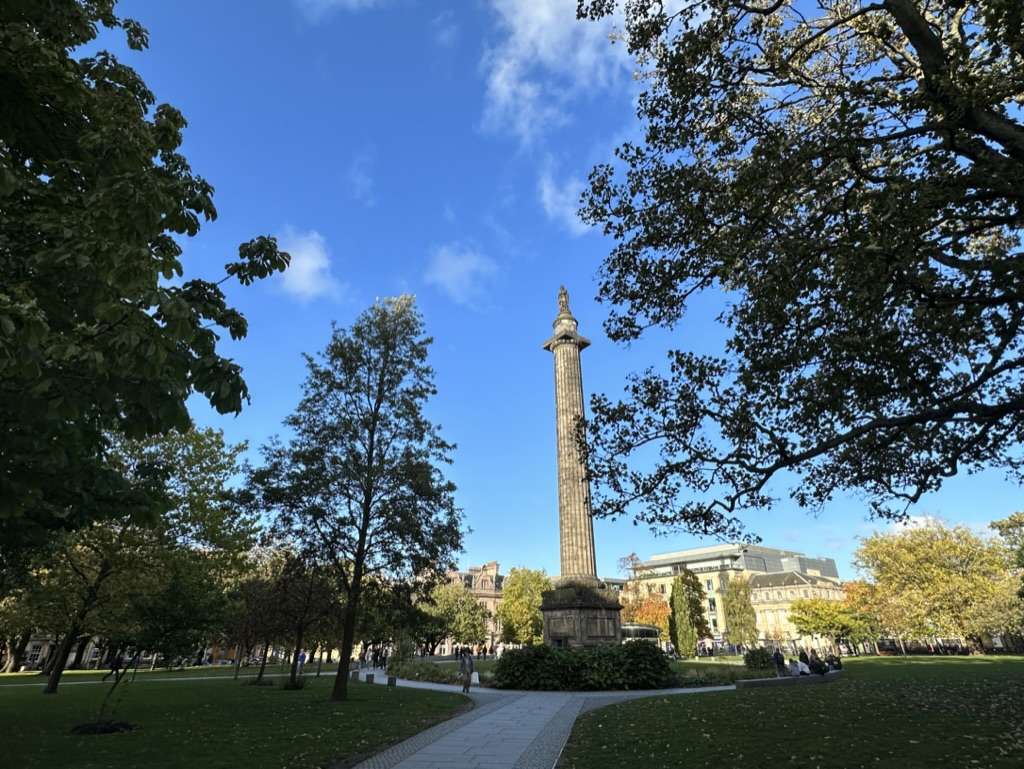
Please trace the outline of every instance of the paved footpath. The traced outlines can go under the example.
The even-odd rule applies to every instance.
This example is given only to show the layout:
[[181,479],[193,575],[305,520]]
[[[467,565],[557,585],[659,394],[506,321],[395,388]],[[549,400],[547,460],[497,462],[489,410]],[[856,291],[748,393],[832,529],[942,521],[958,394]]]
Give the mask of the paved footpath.
[[[422,732],[360,763],[353,769],[552,769],[559,757],[577,716],[582,712],[613,703],[642,697],[691,694],[704,692],[734,690],[733,685],[695,689],[666,689],[649,691],[568,693],[558,692],[522,692],[475,688],[470,695],[476,705],[474,709]],[[400,686],[458,692],[462,689],[456,686],[399,680]],[[373,672],[375,683],[386,684],[386,675],[380,670],[366,670],[362,674]]]

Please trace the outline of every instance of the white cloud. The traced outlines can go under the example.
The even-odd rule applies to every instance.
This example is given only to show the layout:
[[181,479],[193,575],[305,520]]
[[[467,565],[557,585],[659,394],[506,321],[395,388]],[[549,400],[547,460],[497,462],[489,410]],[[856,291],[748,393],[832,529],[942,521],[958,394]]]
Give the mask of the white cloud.
[[323,236],[315,230],[300,232],[288,226],[279,239],[281,248],[292,256],[289,268],[282,274],[282,286],[286,292],[303,300],[309,300],[319,297],[337,299],[341,297],[344,287],[331,273],[330,254]]
[[622,42],[612,43],[610,36],[619,23],[608,19],[597,22],[576,19],[576,4],[568,0],[490,0],[503,36],[500,42],[485,54],[483,66],[487,80],[483,126],[491,130],[512,132],[526,145],[550,128],[567,122],[566,102],[573,96],[606,88],[621,80],[630,68],[630,59]]
[[499,271],[496,262],[473,247],[457,242],[440,246],[433,250],[430,263],[424,277],[426,282],[439,288],[458,304],[473,307],[481,300],[487,283]]
[[921,528],[927,528],[935,526],[945,526],[946,522],[942,519],[936,516],[926,514],[909,516],[905,519],[893,522],[890,527],[895,530],[901,530]]
[[332,11],[340,10],[347,11],[358,11],[370,9],[383,5],[388,0],[294,0],[295,4],[306,19],[312,22],[319,21]]
[[454,21],[454,13],[450,10],[445,10],[432,19],[431,24],[435,43],[442,47],[450,47],[454,45],[458,38],[459,32],[459,27]]
[[548,218],[561,224],[574,236],[582,235],[590,229],[578,216],[580,197],[585,185],[583,181],[576,177],[570,177],[560,182],[556,179],[549,161],[541,171],[538,184],[538,189],[541,204]]
[[374,180],[372,174],[374,158],[371,148],[360,152],[354,156],[348,170],[347,179],[350,193],[353,199],[368,207],[373,206],[376,201],[374,193]]

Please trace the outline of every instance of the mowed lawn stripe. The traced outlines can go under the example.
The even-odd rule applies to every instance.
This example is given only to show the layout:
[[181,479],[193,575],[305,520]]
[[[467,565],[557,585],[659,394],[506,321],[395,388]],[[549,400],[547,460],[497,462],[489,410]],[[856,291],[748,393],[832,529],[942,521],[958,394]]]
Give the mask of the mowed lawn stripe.
[[158,687],[122,683],[115,695],[118,701],[114,718],[138,724],[136,731],[114,735],[72,736],[73,725],[92,720],[108,687],[82,686],[63,688],[55,695],[48,696],[33,688],[10,687],[0,691],[0,720],[4,725],[2,765],[26,769],[75,769],[180,769],[301,769],[348,765],[470,707],[470,700],[460,695],[426,690],[394,689],[368,684],[349,684],[349,700],[340,704],[327,701],[331,678],[311,679],[302,691],[283,690],[280,685],[257,687],[226,679],[182,682]]
[[561,769],[648,769],[704,767],[792,767],[829,769],[890,768],[911,769],[941,767],[992,769],[1019,769],[1024,763],[1024,657],[947,658],[865,658],[848,662],[843,680],[828,685],[738,690],[695,697],[657,697],[614,705],[579,718],[561,759]]

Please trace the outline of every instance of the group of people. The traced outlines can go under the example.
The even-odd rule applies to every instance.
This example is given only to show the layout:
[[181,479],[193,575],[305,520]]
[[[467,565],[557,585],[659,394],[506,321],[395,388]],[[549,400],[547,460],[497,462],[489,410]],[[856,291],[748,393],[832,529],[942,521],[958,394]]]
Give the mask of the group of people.
[[371,647],[362,647],[359,652],[358,659],[360,669],[366,667],[368,663],[370,667],[378,669],[387,667],[388,656],[388,648],[377,646]]
[[457,646],[453,647],[453,653],[458,660],[465,652],[481,659],[485,659],[489,656],[493,658],[499,656],[503,648],[501,644],[495,645],[493,643],[489,646],[485,643],[477,647],[467,646]]
[[838,670],[842,668],[841,660],[833,654],[829,654],[823,660],[813,648],[809,653],[801,648],[798,658],[786,660],[780,649],[776,648],[772,656],[776,669],[777,677],[797,676],[817,674],[823,675],[831,670]]

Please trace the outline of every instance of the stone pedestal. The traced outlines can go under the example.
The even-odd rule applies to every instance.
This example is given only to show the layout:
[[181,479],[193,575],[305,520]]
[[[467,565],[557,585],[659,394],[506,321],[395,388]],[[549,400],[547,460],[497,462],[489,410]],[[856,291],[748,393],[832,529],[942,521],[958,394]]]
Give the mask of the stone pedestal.
[[579,648],[607,644],[621,643],[621,606],[615,593],[599,584],[591,584],[584,582],[566,582],[560,584],[553,590],[544,592],[542,596],[543,634],[544,643],[559,648]]

